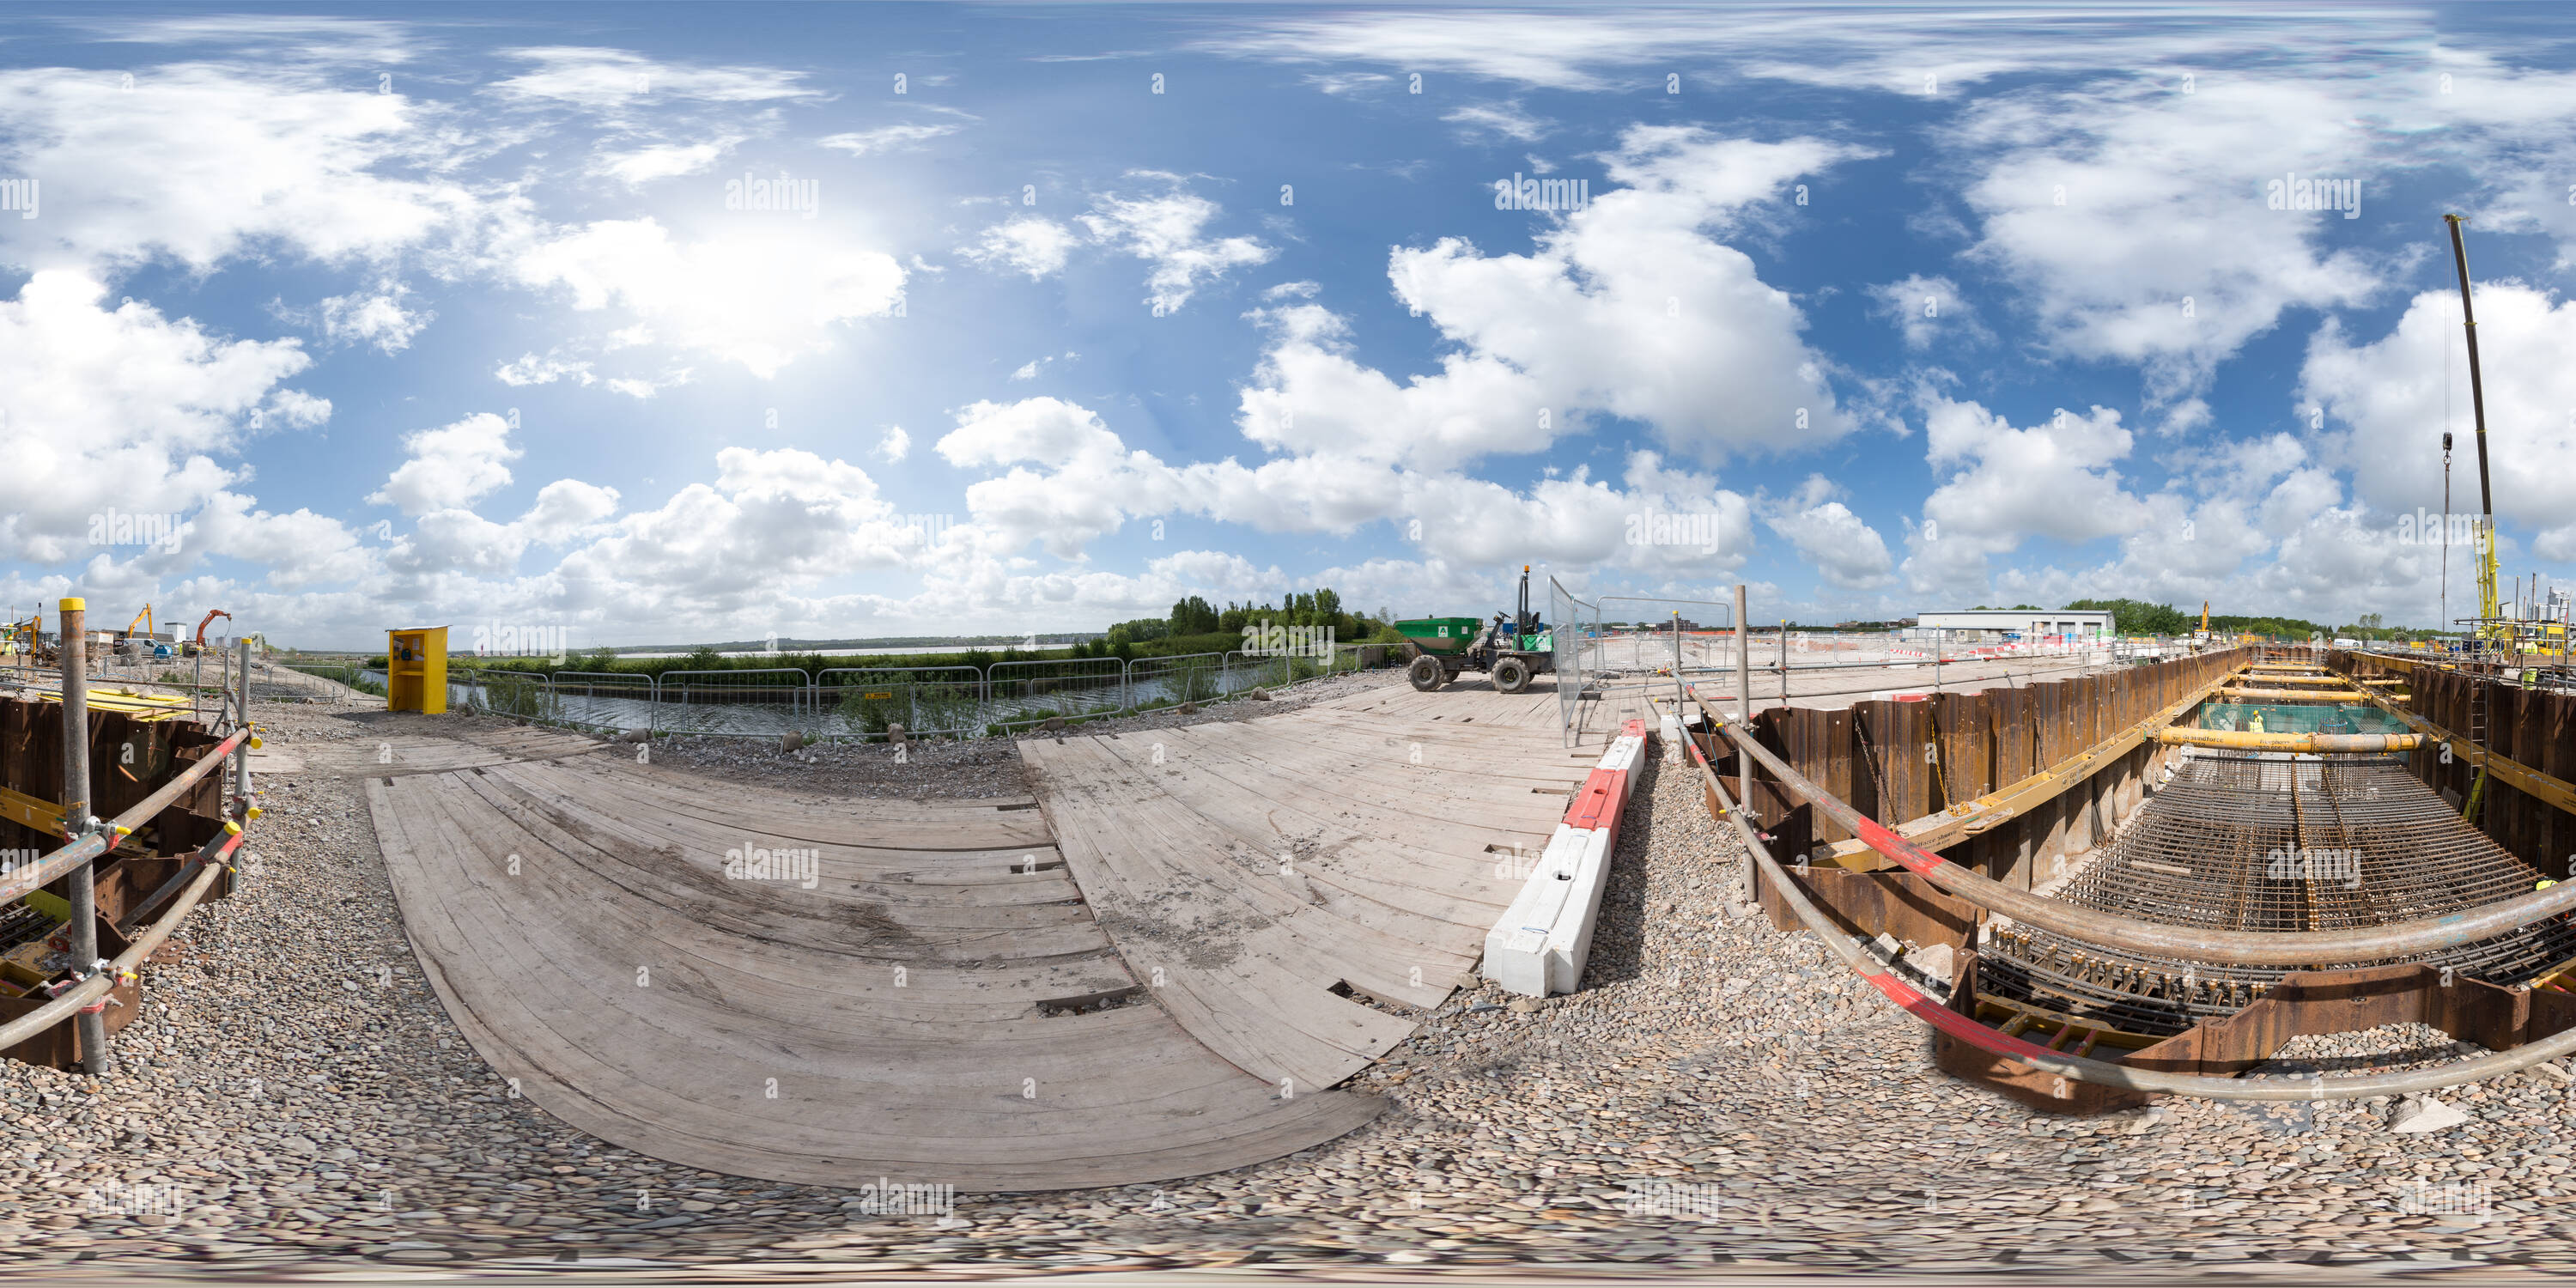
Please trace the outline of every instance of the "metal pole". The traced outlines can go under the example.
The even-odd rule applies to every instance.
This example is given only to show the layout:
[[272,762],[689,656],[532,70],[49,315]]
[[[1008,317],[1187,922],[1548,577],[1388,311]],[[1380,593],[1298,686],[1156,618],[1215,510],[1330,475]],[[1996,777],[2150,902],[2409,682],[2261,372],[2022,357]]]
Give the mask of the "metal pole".
[[[90,747],[88,723],[85,627],[85,599],[64,597],[59,604],[61,640],[60,658],[63,766],[62,821],[69,839],[77,839],[99,826],[90,808]],[[76,974],[86,978],[98,963],[94,861],[85,861],[69,875],[70,922],[67,929]],[[76,1015],[75,1030],[83,1072],[103,1076],[110,1068],[102,1008],[96,1011],[84,1010]]]
[[[1733,608],[1735,622],[1737,718],[1749,726],[1750,716],[1750,697],[1749,623],[1747,612],[1747,587],[1740,583],[1735,586]],[[1749,802],[1751,797],[1750,757],[1739,756],[1739,783],[1738,800]]]
[[1787,621],[1783,619],[1779,628],[1778,639],[1778,664],[1781,698],[1781,704],[1784,708],[1790,705],[1789,670],[1787,635]]
[[[250,691],[250,643],[246,636],[236,640],[239,677],[237,704],[238,727],[246,731],[251,724],[248,706]],[[246,823],[250,801],[250,780],[248,770],[248,758],[250,754],[250,739],[245,738],[236,750],[234,768],[236,808]]]
[[1946,632],[1943,628],[1934,628],[1935,693],[1941,691],[1941,672],[1943,652],[1943,638]]
[[1674,609],[1672,625],[1673,649],[1673,675],[1677,707],[1683,699],[1680,612]]

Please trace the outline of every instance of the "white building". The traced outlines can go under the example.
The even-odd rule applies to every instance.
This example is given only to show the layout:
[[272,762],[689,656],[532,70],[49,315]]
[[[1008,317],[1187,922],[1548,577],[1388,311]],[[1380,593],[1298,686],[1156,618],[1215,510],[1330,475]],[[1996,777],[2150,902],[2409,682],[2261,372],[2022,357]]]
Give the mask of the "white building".
[[1945,612],[1924,612],[1917,618],[1917,629],[1927,634],[1933,631],[1945,632],[1943,639],[1965,643],[2000,642],[2009,634],[2025,642],[2089,641],[2113,638],[2117,629],[2112,612],[2099,610],[1977,609]]

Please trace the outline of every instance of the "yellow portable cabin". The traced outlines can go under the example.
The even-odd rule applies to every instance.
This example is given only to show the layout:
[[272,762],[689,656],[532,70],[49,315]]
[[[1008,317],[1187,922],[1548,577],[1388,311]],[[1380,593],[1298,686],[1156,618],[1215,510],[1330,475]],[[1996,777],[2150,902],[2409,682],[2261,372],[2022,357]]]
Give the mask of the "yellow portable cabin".
[[446,711],[447,688],[446,671],[447,627],[394,630],[388,632],[388,711],[408,710],[434,714]]

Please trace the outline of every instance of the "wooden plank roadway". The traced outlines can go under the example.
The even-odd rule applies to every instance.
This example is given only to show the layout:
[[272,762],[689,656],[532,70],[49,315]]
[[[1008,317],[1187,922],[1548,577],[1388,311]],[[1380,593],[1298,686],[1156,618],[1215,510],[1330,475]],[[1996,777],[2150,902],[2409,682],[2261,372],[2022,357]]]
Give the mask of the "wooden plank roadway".
[[[355,758],[395,890],[420,962],[452,1018],[493,1069],[543,1109],[602,1139],[666,1161],[760,1179],[849,1186],[888,1178],[973,1191],[1058,1189],[1168,1180],[1254,1164],[1329,1140],[1373,1118],[1384,1102],[1314,1086],[1290,1094],[1218,1057],[1163,1008],[1142,1001],[1079,1012],[1041,1005],[1137,988],[1073,881],[1031,800],[825,801],[739,784],[715,785],[633,761],[618,748],[593,756],[538,739],[440,748],[406,744],[395,767]],[[727,851],[809,849],[813,882],[727,878]]]
[[369,731],[345,740],[297,744],[306,768],[349,775],[404,775],[530,760],[592,755],[597,753],[633,755],[633,749],[606,743],[588,735],[541,727],[485,727],[446,733],[424,732],[415,727],[423,717],[406,717],[403,723],[381,732]]
[[1538,855],[1599,753],[1573,758],[1561,745],[1553,696],[1386,688],[1275,715],[1177,728],[1023,741],[1021,755],[1070,869],[1131,971],[1190,1033],[1244,1070],[1298,1094],[1335,1085],[1401,1041],[1416,1024],[1405,1012],[1350,998],[1352,991],[1404,1008],[1436,1007],[1475,965],[1485,935],[1520,887],[1511,852]]

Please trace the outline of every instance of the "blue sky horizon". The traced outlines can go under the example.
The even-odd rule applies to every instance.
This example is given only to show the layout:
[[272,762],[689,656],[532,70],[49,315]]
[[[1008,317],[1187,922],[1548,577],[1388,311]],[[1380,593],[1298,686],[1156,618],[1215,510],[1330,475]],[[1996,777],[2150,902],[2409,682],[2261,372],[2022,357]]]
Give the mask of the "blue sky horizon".
[[2576,302],[2576,26],[2527,9],[1847,6],[1832,9],[399,5],[14,7],[0,14],[0,534],[0,594],[14,615],[80,593],[96,618],[189,620],[217,606],[278,644],[346,649],[419,623],[553,631],[573,645],[1097,630],[1198,594],[1218,604],[1329,584],[1352,606],[1415,615],[1491,612],[1526,563],[1580,591],[1719,600],[1748,582],[1756,621],[1889,618],[1942,608],[2126,596],[2232,613],[2432,625],[2471,606],[2470,559],[2439,541],[2447,428],[2453,512],[2478,505],[2469,395],[2445,212],[2468,214],[2504,572],[2559,585],[2576,561]]

